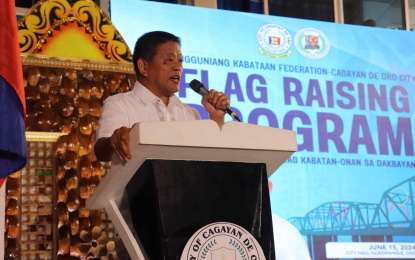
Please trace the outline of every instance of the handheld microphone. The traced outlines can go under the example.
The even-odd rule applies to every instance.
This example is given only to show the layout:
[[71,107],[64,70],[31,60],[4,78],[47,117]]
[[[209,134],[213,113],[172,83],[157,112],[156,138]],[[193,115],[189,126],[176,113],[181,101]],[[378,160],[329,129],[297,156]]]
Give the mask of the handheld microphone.
[[[199,81],[195,79],[194,78],[189,84],[190,87],[197,93],[203,96],[204,95],[209,93],[209,90]],[[241,122],[238,116],[231,110],[225,105],[221,110],[228,114],[233,118]]]

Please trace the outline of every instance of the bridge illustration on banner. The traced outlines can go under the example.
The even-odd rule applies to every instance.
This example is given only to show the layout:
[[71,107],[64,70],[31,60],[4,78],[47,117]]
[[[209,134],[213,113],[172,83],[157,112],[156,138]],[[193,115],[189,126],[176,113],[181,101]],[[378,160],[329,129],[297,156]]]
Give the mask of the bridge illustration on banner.
[[310,235],[353,236],[376,235],[385,236],[414,236],[415,232],[415,223],[414,219],[415,209],[415,176],[414,176],[384,192],[379,204],[373,203],[349,202],[340,201],[336,202],[328,202],[312,210],[303,217],[292,217],[287,220],[296,227],[302,235]]

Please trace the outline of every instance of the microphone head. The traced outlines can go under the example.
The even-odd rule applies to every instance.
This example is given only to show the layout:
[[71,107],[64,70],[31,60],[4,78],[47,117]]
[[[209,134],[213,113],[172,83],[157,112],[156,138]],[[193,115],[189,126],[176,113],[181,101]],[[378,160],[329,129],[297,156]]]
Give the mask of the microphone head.
[[189,84],[189,85],[195,92],[199,93],[200,89],[203,85],[201,82],[195,79],[193,79]]
[[197,93],[201,95],[204,95],[209,93],[209,90],[199,81],[195,79],[193,79],[189,84],[190,87]]

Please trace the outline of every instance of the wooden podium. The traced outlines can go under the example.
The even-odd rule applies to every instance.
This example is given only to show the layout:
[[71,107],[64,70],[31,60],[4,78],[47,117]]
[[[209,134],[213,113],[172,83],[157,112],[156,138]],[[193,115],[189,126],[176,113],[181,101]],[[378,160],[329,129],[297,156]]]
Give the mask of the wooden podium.
[[268,260],[275,260],[272,227],[271,212],[267,178],[276,171],[279,166],[297,150],[296,132],[292,131],[235,122],[227,122],[221,130],[214,121],[208,120],[192,121],[149,122],[137,123],[130,133],[132,159],[128,162],[121,161],[114,155],[112,159],[112,168],[86,203],[87,209],[106,210],[125,245],[132,259],[179,259],[187,240],[200,228],[213,222],[231,222],[241,226],[247,230],[256,238],[263,249]]

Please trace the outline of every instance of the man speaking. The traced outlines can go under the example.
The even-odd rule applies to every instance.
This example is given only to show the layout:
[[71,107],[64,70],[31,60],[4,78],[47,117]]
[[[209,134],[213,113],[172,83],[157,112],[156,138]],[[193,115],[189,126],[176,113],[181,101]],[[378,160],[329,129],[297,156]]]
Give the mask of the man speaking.
[[[101,161],[111,161],[113,151],[121,159],[128,162],[131,158],[130,145],[128,134],[133,125],[138,122],[155,121],[196,120],[202,119],[197,110],[182,103],[174,93],[179,91],[183,65],[183,60],[180,45],[180,38],[170,33],[159,31],[153,31],[145,34],[138,39],[135,46],[133,59],[135,72],[137,76],[137,80],[132,91],[111,96],[104,102],[96,138],[97,141],[94,148],[97,159]],[[215,121],[219,127],[223,127],[225,113],[221,109],[226,106],[230,108],[230,99],[223,93],[212,89],[209,93],[203,96],[202,104],[209,114],[210,119]]]
[[[157,121],[192,120],[202,119],[197,110],[182,103],[174,93],[179,91],[183,66],[179,38],[167,32],[156,31],[145,34],[138,39],[135,47],[133,60],[137,81],[132,91],[112,96],[105,100],[97,132],[97,141],[94,148],[97,159],[101,161],[110,161],[114,151],[120,159],[128,162],[131,158],[129,137],[129,131],[136,122]],[[288,222],[273,214],[276,255],[278,259],[298,259],[305,260],[310,259],[306,245],[297,229]],[[225,113],[222,109],[226,106],[230,108],[230,100],[224,93],[211,90],[203,96],[202,103],[209,115],[210,119],[215,121],[219,127],[223,126]]]

